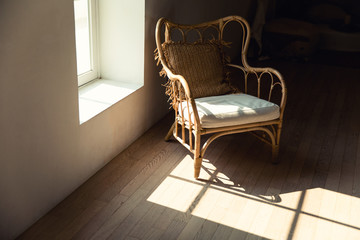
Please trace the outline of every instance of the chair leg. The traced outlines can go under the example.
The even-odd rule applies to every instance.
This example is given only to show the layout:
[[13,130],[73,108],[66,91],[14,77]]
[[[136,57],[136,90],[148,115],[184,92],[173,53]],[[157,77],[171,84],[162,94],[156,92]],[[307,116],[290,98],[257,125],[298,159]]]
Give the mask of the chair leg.
[[278,159],[279,151],[279,145],[273,145],[272,148],[272,163],[276,164],[277,163],[279,162],[279,157]]
[[278,159],[279,153],[279,149],[280,137],[282,126],[282,124],[279,124],[277,128],[276,138],[275,140],[276,142],[277,143],[272,146],[272,163],[276,164],[277,163],[279,162],[279,157]]
[[202,162],[202,158],[200,157],[195,157],[194,160],[194,178],[197,179],[199,178],[201,168]]
[[201,133],[196,133],[195,136],[195,145],[194,162],[194,178],[197,179],[199,178],[201,166],[202,164],[202,160],[200,144],[201,139],[200,134]]
[[175,126],[176,122],[174,122],[168,132],[166,136],[165,137],[165,141],[168,141],[171,137],[173,134],[173,133]]

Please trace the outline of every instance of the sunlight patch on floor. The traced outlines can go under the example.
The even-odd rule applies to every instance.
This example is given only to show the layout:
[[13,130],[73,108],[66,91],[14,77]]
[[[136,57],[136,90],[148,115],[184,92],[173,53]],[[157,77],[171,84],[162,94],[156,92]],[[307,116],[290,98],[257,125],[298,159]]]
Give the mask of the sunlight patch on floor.
[[254,195],[246,191],[246,186],[235,185],[231,179],[222,173],[218,172],[215,166],[205,159],[201,173],[202,182],[193,179],[193,158],[187,155],[146,200],[160,205],[183,212],[189,213],[196,217],[208,220],[241,231],[232,231],[231,239],[235,239],[245,232],[258,236],[271,239],[360,239],[360,199],[352,196],[320,188],[309,189],[280,194],[279,196]]
[[298,239],[308,238],[319,239],[360,239],[360,199],[352,196],[320,188],[315,188],[306,190],[303,206],[302,206],[297,223],[297,228],[295,229],[294,236]]
[[[196,184],[193,178],[192,165],[193,161],[191,157],[189,155],[183,159],[171,173],[157,188],[149,197],[147,200],[154,203],[177,210],[182,212],[186,212],[194,201],[197,196],[203,188],[204,183]],[[181,175],[182,179],[175,178]]]

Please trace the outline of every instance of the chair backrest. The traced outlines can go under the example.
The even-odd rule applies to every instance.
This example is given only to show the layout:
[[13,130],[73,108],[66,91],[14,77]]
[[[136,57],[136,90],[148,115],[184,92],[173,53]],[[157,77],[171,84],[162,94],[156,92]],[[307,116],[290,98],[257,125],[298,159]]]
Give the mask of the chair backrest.
[[[225,55],[229,55],[226,51],[228,43],[230,42],[230,51],[235,52],[240,55],[241,61],[236,61],[231,64],[225,61],[225,76],[224,81],[231,82],[232,87],[236,87],[236,91],[246,93],[275,103],[279,105],[283,111],[286,100],[286,87],[282,76],[277,70],[267,67],[251,67],[247,61],[247,53],[250,41],[250,27],[246,20],[239,16],[229,16],[213,21],[191,25],[187,25],[174,23],[165,18],[160,18],[157,23],[155,34],[157,49],[155,57],[161,64],[163,68],[160,72],[160,75],[167,76],[169,81],[165,84],[167,94],[173,106],[184,99],[188,98],[192,99],[198,97],[193,93],[191,83],[192,79],[189,79],[190,74],[182,76],[182,72],[176,73],[170,63],[172,59],[167,60],[166,48],[164,46],[176,43],[183,44],[214,42],[220,43],[221,52],[225,52]],[[217,93],[223,94],[228,90],[223,88]],[[196,66],[192,70],[204,69]],[[212,88],[211,84],[202,84],[202,86],[207,85]],[[220,70],[214,75],[219,76]],[[197,63],[202,60],[196,60]]]
[[166,61],[162,47],[161,47],[163,43],[176,42],[184,43],[205,42],[209,40],[217,40],[226,46],[227,43],[225,39],[224,40],[225,31],[228,25],[232,25],[234,23],[238,23],[240,27],[236,28],[237,32],[230,32],[240,38],[241,40],[236,42],[241,44],[240,49],[242,66],[247,67],[248,65],[246,57],[250,39],[250,29],[249,25],[245,19],[239,16],[229,16],[213,21],[191,25],[186,25],[174,23],[165,18],[160,18],[157,23],[156,30],[156,41],[159,58],[164,68],[169,68],[168,64]]

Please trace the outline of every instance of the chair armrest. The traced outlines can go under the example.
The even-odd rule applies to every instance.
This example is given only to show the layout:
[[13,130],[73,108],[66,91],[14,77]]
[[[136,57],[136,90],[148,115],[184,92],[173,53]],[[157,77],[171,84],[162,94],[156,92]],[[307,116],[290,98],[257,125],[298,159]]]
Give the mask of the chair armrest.
[[[191,91],[187,82],[183,76],[181,75],[173,74],[171,70],[166,67],[164,67],[164,71],[165,70],[168,77],[173,85],[173,89],[175,87],[179,90],[182,88],[185,92],[185,97],[181,96],[180,91],[174,91],[174,90],[170,93],[174,96],[171,96],[173,103],[173,107],[176,112],[181,111],[180,115],[175,114],[180,117],[181,117],[181,122],[185,124],[184,116],[186,116],[183,114],[187,114],[189,115],[187,119],[194,119],[194,122],[191,122],[187,123],[191,129],[192,128],[194,124],[195,129],[201,129],[200,123],[200,119],[198,113],[195,101],[192,97]],[[186,101],[187,103],[187,107],[188,111],[185,113],[183,108],[182,110],[182,104],[179,103]],[[193,109],[190,113],[189,109]]]
[[[272,94],[275,87],[281,87],[281,95],[280,102],[278,102],[279,106],[281,110],[281,116],[285,108],[287,96],[287,90],[285,82],[281,74],[275,69],[268,67],[253,67],[247,66],[245,67],[233,64],[226,64],[230,67],[238,69],[242,71],[245,77],[245,84],[244,91],[246,94],[248,90],[247,87],[250,75],[254,75],[257,81],[257,97],[265,99],[273,102],[272,99],[273,95]],[[268,91],[267,97],[260,96],[261,91],[261,82],[267,75],[271,82]]]
[[171,81],[179,81],[181,85],[185,92],[186,97],[191,99],[192,97],[191,91],[187,82],[183,76],[181,75],[173,74],[171,70],[170,70],[166,67],[164,67],[164,71],[165,70],[168,77]]

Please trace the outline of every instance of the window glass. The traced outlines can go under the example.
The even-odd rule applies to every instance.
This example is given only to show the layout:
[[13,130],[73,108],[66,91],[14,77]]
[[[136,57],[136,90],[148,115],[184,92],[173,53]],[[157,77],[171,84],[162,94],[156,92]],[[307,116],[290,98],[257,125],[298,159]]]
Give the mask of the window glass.
[[75,0],[74,2],[75,18],[76,40],[77,67],[78,75],[83,74],[92,70],[91,61],[91,44],[90,25],[88,0]]

